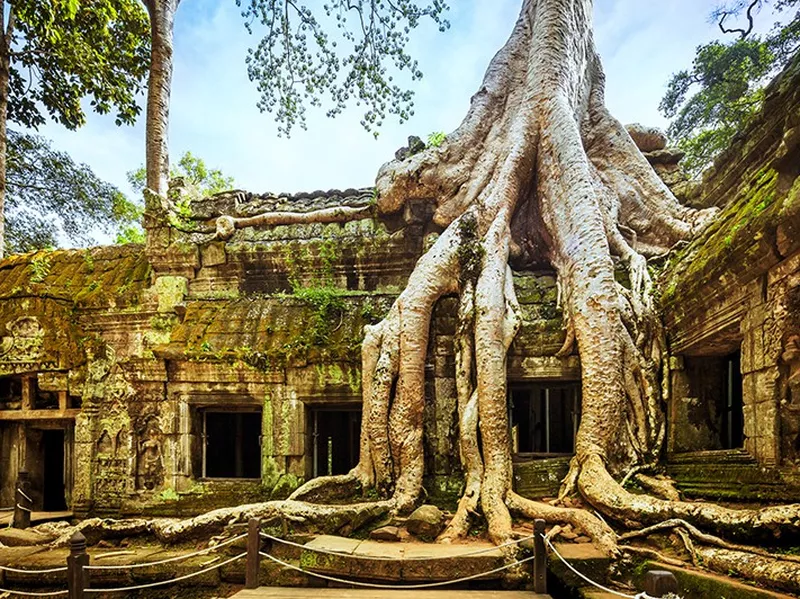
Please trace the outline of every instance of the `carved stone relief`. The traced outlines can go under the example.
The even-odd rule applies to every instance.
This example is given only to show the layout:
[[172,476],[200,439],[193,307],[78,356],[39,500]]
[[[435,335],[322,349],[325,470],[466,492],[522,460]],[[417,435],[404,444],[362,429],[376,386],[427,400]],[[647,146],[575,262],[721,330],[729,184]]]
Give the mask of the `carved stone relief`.
[[6,329],[9,334],[0,338],[0,362],[38,362],[42,356],[44,331],[36,317],[24,316],[6,323]]
[[137,490],[156,490],[162,486],[164,478],[164,472],[162,448],[163,438],[156,415],[142,416],[136,425],[137,445],[137,477],[136,486]]

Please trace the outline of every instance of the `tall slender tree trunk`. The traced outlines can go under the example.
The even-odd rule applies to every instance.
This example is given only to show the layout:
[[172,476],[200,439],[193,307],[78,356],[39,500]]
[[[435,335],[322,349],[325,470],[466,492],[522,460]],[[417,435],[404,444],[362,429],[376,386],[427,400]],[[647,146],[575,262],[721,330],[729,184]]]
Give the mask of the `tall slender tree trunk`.
[[10,46],[14,23],[14,16],[13,7],[10,9],[7,24],[5,20],[5,2],[0,2],[0,258],[4,257],[6,248],[5,205],[7,182],[7,124],[10,69]]
[[166,195],[169,177],[168,131],[169,123],[169,108],[173,63],[173,32],[175,13],[181,0],[145,0],[145,5],[150,15],[151,29],[151,61],[148,86],[146,136],[146,183],[148,188],[162,196]]

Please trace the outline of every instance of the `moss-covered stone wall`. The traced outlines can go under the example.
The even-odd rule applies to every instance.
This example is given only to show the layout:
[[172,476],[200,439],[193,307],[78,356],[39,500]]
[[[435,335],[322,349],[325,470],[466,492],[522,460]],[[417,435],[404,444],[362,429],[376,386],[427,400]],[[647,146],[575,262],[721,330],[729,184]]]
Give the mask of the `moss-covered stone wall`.
[[[720,214],[707,230],[689,245],[670,256],[660,278],[660,302],[673,356],[671,361],[670,430],[668,450],[673,453],[677,479],[694,492],[716,482],[716,493],[777,498],[772,481],[785,481],[782,499],[795,498],[798,488],[794,468],[800,455],[800,393],[797,386],[798,358],[797,342],[800,319],[793,306],[800,287],[800,80],[800,58],[767,88],[765,107],[706,174],[693,195],[696,204],[719,206]],[[719,449],[720,424],[714,425],[709,418],[709,405],[724,403],[725,397],[701,398],[703,368],[694,373],[689,365],[717,360],[738,352],[740,366],[743,425],[742,448],[752,463],[759,466],[768,491],[737,492],[738,477],[729,475],[732,467],[705,468],[719,458],[700,453],[695,461],[684,452]],[[708,484],[698,484],[693,468],[703,472]],[[752,468],[746,474],[749,486],[754,484]],[[723,394],[722,386],[710,393]],[[724,453],[718,457],[725,463]]]

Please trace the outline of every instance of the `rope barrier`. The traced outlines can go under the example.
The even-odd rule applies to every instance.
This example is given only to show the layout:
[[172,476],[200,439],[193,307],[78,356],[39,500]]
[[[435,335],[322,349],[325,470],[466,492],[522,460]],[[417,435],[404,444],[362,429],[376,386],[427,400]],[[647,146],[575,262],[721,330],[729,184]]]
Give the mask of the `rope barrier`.
[[32,513],[32,510],[19,504],[17,504],[17,508],[27,512]]
[[[380,561],[396,561],[401,558],[395,557],[364,555],[340,552],[321,548],[311,547],[267,534],[262,532],[260,536],[264,538],[297,548],[313,551],[317,553],[325,554],[349,558],[359,558]],[[535,534],[530,536],[507,542],[500,545],[488,547],[470,552],[453,555],[433,556],[417,556],[403,557],[403,561],[429,561],[433,560],[469,557],[497,550],[509,546],[518,544],[526,540],[534,539]]]
[[17,573],[30,574],[43,574],[52,573],[65,572],[69,569],[66,566],[62,567],[46,569],[21,569],[5,566],[0,565],[0,571],[5,571]]
[[33,501],[21,488],[17,487],[17,492],[21,494],[26,500],[32,503],[33,503]]
[[0,507],[0,512],[4,512],[13,511],[14,509],[14,507],[2,507],[1,509]]
[[445,581],[429,583],[406,585],[394,585],[364,582],[344,579],[314,572],[306,570],[293,564],[285,562],[265,552],[259,552],[259,555],[265,557],[278,564],[314,577],[330,581],[354,586],[379,589],[390,589],[394,590],[413,589],[422,589],[440,587],[472,580],[500,572],[515,566],[523,564],[534,559],[534,555],[529,557],[482,573]]
[[0,588],[0,593],[9,593],[13,595],[25,596],[32,597],[48,597],[63,596],[68,594],[67,590],[48,592],[29,592],[23,591],[11,590]]
[[192,573],[168,580],[132,586],[115,588],[90,588],[84,589],[84,593],[103,593],[128,592],[170,584],[189,579],[222,567],[242,558],[248,554],[244,552],[240,554],[222,562],[196,572]]
[[585,581],[599,589],[611,594],[628,599],[657,599],[650,596],[646,592],[642,592],[635,595],[626,594],[606,587],[594,581],[573,567],[557,550],[550,540],[550,539],[543,535],[542,536],[548,546],[568,569]]
[[164,559],[157,561],[132,564],[98,565],[88,565],[84,566],[84,570],[108,570],[134,568],[139,568],[153,566],[180,561],[201,555],[203,555],[231,544],[246,537],[246,532],[212,547],[211,547],[188,554]]

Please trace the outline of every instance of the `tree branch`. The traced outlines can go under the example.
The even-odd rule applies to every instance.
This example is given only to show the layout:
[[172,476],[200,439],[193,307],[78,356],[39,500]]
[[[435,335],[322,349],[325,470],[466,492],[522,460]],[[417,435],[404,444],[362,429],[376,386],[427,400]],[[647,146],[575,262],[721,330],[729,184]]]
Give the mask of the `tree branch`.
[[216,231],[217,238],[225,240],[229,239],[236,229],[255,226],[268,226],[315,223],[339,223],[368,218],[373,214],[373,205],[358,207],[340,206],[307,212],[272,212],[249,217],[237,218],[225,215],[218,218],[216,222]]
[[718,24],[720,29],[724,33],[738,33],[741,35],[741,39],[745,39],[752,31],[754,26],[754,20],[752,15],[752,11],[760,2],[760,0],[753,0],[747,9],[746,14],[749,23],[747,29],[738,28],[726,29],[724,26],[724,21],[731,13],[726,11],[721,13],[721,16]]

